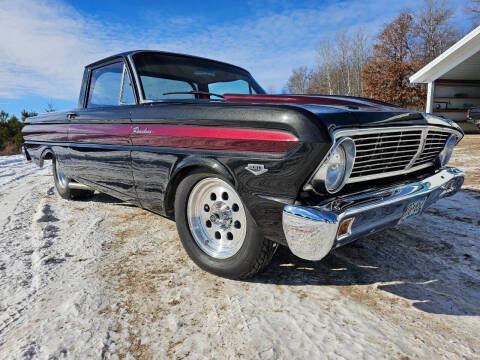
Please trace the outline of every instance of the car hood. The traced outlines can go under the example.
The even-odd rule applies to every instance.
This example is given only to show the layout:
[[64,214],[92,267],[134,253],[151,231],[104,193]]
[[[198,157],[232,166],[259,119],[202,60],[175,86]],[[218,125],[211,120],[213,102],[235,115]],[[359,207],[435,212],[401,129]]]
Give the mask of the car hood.
[[330,131],[338,128],[359,127],[386,126],[427,125],[434,125],[459,128],[453,121],[433,116],[424,114],[420,112],[403,108],[390,104],[370,99],[355,97],[329,96],[321,95],[260,95],[224,94],[226,103],[274,104],[281,105],[288,105],[303,109],[315,114],[318,120],[326,126]]

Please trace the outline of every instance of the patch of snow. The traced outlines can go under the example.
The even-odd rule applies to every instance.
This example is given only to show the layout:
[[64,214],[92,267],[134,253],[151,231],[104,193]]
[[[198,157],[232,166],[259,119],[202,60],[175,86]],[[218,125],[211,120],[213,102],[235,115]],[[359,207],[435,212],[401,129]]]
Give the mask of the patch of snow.
[[11,156],[0,156],[0,168],[5,166],[8,165],[17,163],[26,162],[26,161],[23,155],[13,155]]
[[434,358],[457,359],[480,357],[480,307],[480,191],[465,191],[440,201],[409,222],[337,249],[321,262],[308,262],[295,257],[285,247],[279,250],[267,271],[249,281],[231,281],[205,273],[192,263],[182,248],[173,222],[105,195],[97,194],[89,201],[67,201],[60,198],[54,189],[50,166],[40,169],[33,164],[17,161],[18,157],[4,157],[0,166],[0,359],[34,358],[185,358],[189,359],[220,358],[285,359],[336,358]]

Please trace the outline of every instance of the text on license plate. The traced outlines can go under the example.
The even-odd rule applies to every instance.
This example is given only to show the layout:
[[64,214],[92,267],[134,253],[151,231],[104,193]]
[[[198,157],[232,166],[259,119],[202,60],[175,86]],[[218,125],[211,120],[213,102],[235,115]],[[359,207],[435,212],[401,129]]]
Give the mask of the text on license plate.
[[412,200],[405,208],[403,212],[402,218],[400,219],[400,223],[403,222],[409,218],[420,214],[427,199],[427,196],[424,197]]

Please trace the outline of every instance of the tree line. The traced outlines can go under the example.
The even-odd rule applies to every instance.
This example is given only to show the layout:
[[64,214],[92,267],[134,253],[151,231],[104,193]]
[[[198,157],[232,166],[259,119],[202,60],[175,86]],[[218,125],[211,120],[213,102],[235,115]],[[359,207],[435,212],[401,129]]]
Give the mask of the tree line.
[[[373,98],[405,107],[416,109],[423,109],[426,97],[426,87],[421,84],[412,85],[409,81],[409,77],[442,53],[460,39],[463,34],[453,23],[453,11],[446,0],[424,0],[423,4],[415,11],[403,10],[392,22],[385,24],[372,43],[362,30],[352,34],[345,30],[338,31],[334,40],[322,40],[317,50],[317,57],[313,69],[303,66],[293,69],[286,86],[287,91],[294,94],[318,94],[360,96]],[[480,22],[480,0],[472,0],[464,10],[466,21],[470,21],[472,28]]]
[[[25,120],[30,117],[38,115],[38,113],[32,111],[22,110],[20,119],[14,115],[10,115],[1,109],[0,114],[0,155],[9,155],[21,153],[21,147],[23,143],[23,138],[21,133]],[[55,111],[53,105],[49,103],[44,112],[50,112]]]

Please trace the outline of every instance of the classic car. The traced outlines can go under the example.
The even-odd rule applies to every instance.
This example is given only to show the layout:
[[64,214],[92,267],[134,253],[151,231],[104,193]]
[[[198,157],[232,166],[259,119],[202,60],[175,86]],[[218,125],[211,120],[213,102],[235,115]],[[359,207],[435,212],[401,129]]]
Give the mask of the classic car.
[[280,244],[288,247],[296,256],[309,260],[321,260],[332,250],[368,234],[402,223],[441,198],[455,194],[464,182],[464,172],[446,166],[454,147],[463,136],[462,130],[451,121],[377,101],[358,97],[310,95],[268,95],[247,71],[239,67],[204,58],[157,51],[130,51],[101,60],[85,67],[77,109],[43,114],[27,120],[23,131],[25,156],[42,166],[45,160],[52,160],[53,178],[58,194],[65,199],[80,199],[92,196],[95,190],[137,205],[175,221],[183,247],[196,264],[207,271],[229,278],[247,278],[264,269]]

